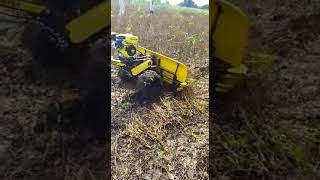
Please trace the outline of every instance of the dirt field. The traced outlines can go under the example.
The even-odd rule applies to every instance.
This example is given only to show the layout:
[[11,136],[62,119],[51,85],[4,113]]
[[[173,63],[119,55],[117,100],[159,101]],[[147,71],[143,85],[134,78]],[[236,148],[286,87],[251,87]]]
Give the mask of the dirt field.
[[28,180],[43,179],[65,179],[69,180],[78,179],[104,179],[106,162],[104,159],[106,151],[105,144],[101,144],[97,142],[90,131],[83,122],[84,110],[82,106],[79,90],[72,82],[73,77],[64,70],[60,69],[44,72],[44,69],[34,69],[31,57],[26,47],[21,44],[20,37],[23,30],[23,24],[9,23],[10,18],[0,16],[0,103],[0,179],[24,179]]
[[[313,0],[309,1],[305,0],[299,1],[294,0],[280,1],[273,0],[269,1],[255,1],[243,0],[239,1],[231,0],[249,15],[251,22],[251,27],[248,59],[247,64],[252,68],[247,80],[237,89],[232,93],[232,97],[225,98],[223,108],[229,113],[222,123],[212,116],[210,150],[211,175],[216,178],[235,179],[278,179],[320,179],[319,161],[320,157],[320,122],[320,101],[319,97],[320,91],[320,60],[320,27],[318,23],[320,18],[320,6],[319,1]],[[267,62],[268,66],[261,66],[250,63],[251,60]]]
[[[267,1],[231,0],[249,15],[252,24],[249,41],[247,64],[252,68],[248,77],[229,97],[223,97],[224,119],[219,121],[216,114],[210,114],[210,175],[215,179],[320,179],[320,101],[319,97],[320,91],[320,28],[319,23],[320,13],[320,2],[316,0],[271,0]],[[112,14],[112,31],[121,32],[130,32],[139,36],[141,45],[186,63],[190,70],[190,76],[196,80],[186,91],[178,95],[168,92],[154,102],[145,106],[131,100],[133,90],[118,80],[116,69],[112,67],[112,179],[208,179],[207,166],[209,153],[208,94],[208,15],[197,11],[162,9],[156,9],[155,14],[149,15],[144,7],[137,8],[127,7],[127,17],[118,17],[116,9]],[[49,74],[38,71],[32,71],[30,54],[20,42],[21,24],[15,25],[4,20],[1,15],[0,29],[0,179],[104,179],[105,161],[101,159],[106,151],[105,145],[98,144],[81,122],[83,110],[81,106],[78,89],[60,78],[69,77],[65,72],[53,73],[55,82],[48,81]],[[251,60],[267,62],[268,66],[253,65]]]
[[196,81],[181,94],[175,95],[169,91],[151,103],[143,105],[131,100],[131,95],[135,93],[133,89],[121,83],[118,77],[116,68],[112,66],[112,175],[114,179],[207,179],[208,141],[209,134],[208,129],[208,18],[207,12],[187,10],[181,10],[166,8],[156,9],[155,13],[151,15],[142,7],[127,6],[126,16],[118,17],[118,10],[113,2],[112,15],[112,31],[120,33],[130,32],[140,37],[140,45],[178,60],[186,64],[190,70],[190,76]]

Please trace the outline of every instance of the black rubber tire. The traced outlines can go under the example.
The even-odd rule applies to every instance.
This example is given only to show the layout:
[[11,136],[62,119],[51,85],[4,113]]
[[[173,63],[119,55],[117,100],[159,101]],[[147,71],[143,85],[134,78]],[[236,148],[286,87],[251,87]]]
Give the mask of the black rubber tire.
[[129,82],[129,81],[133,80],[133,77],[129,77],[131,76],[125,71],[126,70],[120,69],[118,71],[118,77],[119,77],[121,81],[125,83],[125,82]]
[[139,102],[141,102],[153,100],[161,95],[163,91],[163,83],[161,77],[157,72],[150,70],[146,70],[146,71],[138,76],[138,78],[136,86],[136,90],[137,96],[136,96]]

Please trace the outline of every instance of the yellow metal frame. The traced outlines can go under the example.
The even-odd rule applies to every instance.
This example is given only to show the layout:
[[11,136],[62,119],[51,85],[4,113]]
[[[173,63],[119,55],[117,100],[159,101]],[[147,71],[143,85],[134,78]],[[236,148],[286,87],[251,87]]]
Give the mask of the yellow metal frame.
[[187,66],[184,64],[178,61],[158,53],[152,51],[146,48],[139,46],[138,51],[145,55],[148,55],[153,56],[158,59],[156,66],[160,68],[160,69],[158,73],[162,76],[164,82],[168,83],[169,84],[174,84],[175,80],[179,82],[178,83],[177,91],[181,91],[183,88],[187,86],[187,77],[188,73]]
[[134,77],[135,76],[148,69],[152,66],[152,61],[150,60],[146,60],[146,61],[131,69],[131,73]]
[[126,67],[126,64],[122,62],[119,60],[115,59],[112,57],[111,56],[111,61],[113,65],[120,67]]
[[110,19],[107,13],[112,11],[111,10],[111,1],[104,1],[95,7],[91,9],[81,16],[73,20],[66,25],[66,29],[67,29],[69,33],[69,37],[72,43],[80,43],[84,41],[93,35],[99,32],[103,29],[107,27],[111,24]]
[[224,0],[214,0],[212,4],[210,4],[210,37],[212,40],[214,49],[211,50],[215,57],[225,62],[231,66],[231,68],[227,69],[228,74],[226,74],[222,81],[216,84],[216,91],[221,92],[226,92],[233,88],[239,79],[243,78],[247,71],[247,67],[243,63],[244,57],[246,53],[247,42],[248,38],[249,24],[249,20],[247,16],[237,7],[230,3]]
[[221,59],[227,62],[233,66],[241,66],[245,53],[247,45],[247,41],[249,26],[249,22],[248,18],[239,8],[224,0],[215,0],[213,4],[210,7],[210,23],[210,30],[213,41],[214,47],[215,47],[214,54],[217,58]]
[[[131,73],[134,77],[151,67],[155,67],[154,70],[156,70],[161,76],[163,81],[169,84],[175,85],[177,84],[178,86],[176,90],[179,91],[183,90],[187,85],[187,79],[188,71],[186,65],[178,61],[158,53],[152,51],[146,48],[139,46],[137,47],[139,52],[144,55],[148,55],[157,59],[156,63],[150,59],[146,61],[131,69]],[[121,68],[126,67],[126,64],[119,60],[115,59],[111,57],[112,64]]]
[[127,45],[133,44],[131,45],[137,45],[138,43],[138,37],[134,35],[130,34],[119,34],[116,36],[122,36],[126,38],[124,39]]
[[[72,20],[65,27],[69,34],[69,40],[73,43],[81,43],[83,42],[111,24],[111,21],[107,13],[111,11],[111,1],[105,0],[79,17]],[[36,14],[48,14],[50,13],[49,9],[45,6],[34,3],[27,2],[18,0],[0,0],[0,5],[5,7],[23,11]]]
[[49,13],[49,9],[46,7],[42,5],[39,5],[34,3],[30,3],[22,1],[16,0],[0,0],[0,6],[3,6],[8,8],[12,8],[18,10],[25,11],[31,13],[38,14],[42,14]]

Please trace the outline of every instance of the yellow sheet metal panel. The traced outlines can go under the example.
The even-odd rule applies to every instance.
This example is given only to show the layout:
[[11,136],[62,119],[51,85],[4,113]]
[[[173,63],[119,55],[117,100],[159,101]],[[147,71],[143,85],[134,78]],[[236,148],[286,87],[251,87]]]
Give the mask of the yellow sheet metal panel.
[[160,65],[159,63],[160,67],[162,67],[167,71],[172,72],[170,73],[175,73],[176,69],[177,69],[178,63],[174,62],[176,61],[172,61],[169,59],[165,58],[161,58],[160,61]]
[[185,83],[187,79],[187,67],[183,64],[179,64],[179,66],[177,72],[176,71],[177,80],[183,83]]
[[49,13],[49,11],[45,6],[36,4],[34,3],[27,2],[15,0],[0,0],[0,6],[4,6],[10,8],[12,8],[18,10],[25,11],[31,13],[40,14],[45,13]]
[[31,3],[23,2],[21,2],[21,9],[32,13],[40,14],[44,14],[49,13],[49,9],[48,9],[44,6]]
[[186,82],[187,76],[187,69],[185,65],[179,62],[178,62],[166,57],[162,57],[161,59],[160,57],[160,62],[159,66],[164,70],[163,72],[163,76],[170,79],[168,82],[172,84],[173,81],[172,81],[175,77],[174,75],[176,75],[176,81],[177,80],[181,83],[182,83]]
[[150,60],[148,60],[131,69],[131,72],[133,76],[135,76],[146,70],[152,65],[152,61]]
[[216,13],[214,12],[217,12],[217,5],[215,4],[215,0],[213,0],[212,3],[213,4],[212,6],[210,1],[209,9],[210,13],[209,14],[209,22],[210,32],[212,32],[213,25],[216,20]]
[[216,27],[211,31],[211,35],[213,39],[213,44],[215,49],[214,54],[217,58],[221,59],[229,63],[234,66],[239,66],[244,56],[247,44],[247,40],[249,25],[249,21],[247,17],[240,9],[228,2],[224,0],[215,0],[210,7],[210,11],[211,17],[210,21],[216,21],[211,23],[212,27]]
[[188,72],[187,69],[186,65],[178,61],[171,58],[165,56],[161,54],[154,52],[143,47],[139,46],[139,51],[143,53],[144,54],[154,56],[159,59],[160,64],[157,64],[165,71],[163,72],[164,80],[165,81],[172,84],[172,81],[174,77],[174,74],[176,74],[176,79],[181,83],[187,82],[186,81]]
[[111,12],[111,2],[109,1],[104,1],[78,18],[77,18],[73,20],[67,24],[66,28],[69,32],[69,37],[72,43],[80,43],[84,41],[104,28],[110,25],[110,17],[109,13]]

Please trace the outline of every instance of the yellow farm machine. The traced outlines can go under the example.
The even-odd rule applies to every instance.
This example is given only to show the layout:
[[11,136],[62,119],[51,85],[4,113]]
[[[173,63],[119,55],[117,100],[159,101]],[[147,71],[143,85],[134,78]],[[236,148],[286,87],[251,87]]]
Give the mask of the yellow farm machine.
[[[228,92],[236,86],[237,82],[245,76],[248,70],[246,66],[243,64],[246,52],[248,30],[249,28],[249,21],[247,17],[239,8],[224,0],[215,0],[210,2],[210,55],[211,59],[210,66],[210,71],[213,81],[214,91],[221,93]],[[176,90],[180,91],[187,86],[187,79],[188,69],[184,64],[178,61],[147,49],[138,45],[138,37],[131,34],[126,34],[112,33],[112,46],[115,50],[115,54],[112,58],[112,64],[116,65],[119,69],[120,74],[119,74],[122,79],[128,79],[141,76],[144,77],[144,73],[147,71],[157,72],[152,75],[158,77],[153,79],[160,79],[168,84],[173,85]]]
[[112,64],[119,68],[119,75],[122,80],[138,79],[137,88],[142,91],[142,96],[148,97],[150,92],[153,93],[161,88],[163,82],[171,86],[177,91],[182,91],[187,85],[187,77],[188,71],[186,65],[178,61],[156,52],[154,52],[148,49],[138,45],[138,37],[131,34],[121,34],[112,32],[111,36],[112,42],[112,46],[114,49],[114,56],[110,59],[112,60]]
[[[110,16],[111,8],[110,1],[96,0],[91,1],[83,0],[73,0],[67,1],[59,0],[55,1],[45,0],[32,1],[12,0],[0,0],[0,13],[25,20],[32,23],[31,30],[27,28],[27,32],[34,35],[26,35],[32,43],[29,46],[35,57],[45,64],[50,60],[54,62],[62,59],[55,55],[60,54],[72,54],[76,56],[65,56],[66,60],[62,58],[65,61],[80,63],[80,59],[87,56],[80,54],[91,50],[92,45],[106,33],[110,36]],[[245,14],[238,8],[225,0],[215,0],[210,2],[210,52],[211,60],[210,64],[214,89],[218,92],[227,92],[234,87],[239,79],[243,78],[247,71],[247,67],[243,63],[247,42],[247,37],[249,26],[249,21]],[[187,78],[188,72],[187,68],[183,63],[138,45],[138,37],[130,34],[111,33],[112,46],[116,52],[112,58],[112,63],[121,69],[122,76],[127,78],[143,76],[145,72],[155,72],[161,81],[171,85],[178,91],[180,91],[187,86]],[[106,48],[105,54],[99,53],[102,56],[107,55],[110,49]],[[33,43],[40,40],[46,42],[45,46],[41,43]],[[13,13],[13,11],[18,11],[22,13]],[[50,53],[55,50],[54,54]],[[105,60],[109,58],[105,56]]]

